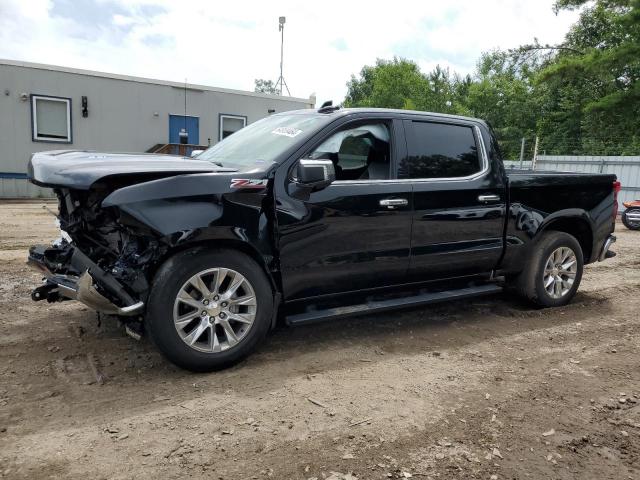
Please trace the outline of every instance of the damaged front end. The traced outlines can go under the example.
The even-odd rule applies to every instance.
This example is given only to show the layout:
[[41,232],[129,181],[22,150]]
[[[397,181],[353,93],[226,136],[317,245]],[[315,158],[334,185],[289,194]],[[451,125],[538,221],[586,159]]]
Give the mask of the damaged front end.
[[[33,291],[31,296],[34,301],[46,300],[52,302],[67,300],[76,300],[101,313],[128,316],[139,314],[144,306],[144,301],[137,301],[110,275],[100,268],[78,249],[68,244],[55,247],[37,246],[31,247],[29,254],[28,264],[45,274],[44,284]],[[69,273],[54,273],[63,270]]]
[[53,302],[76,300],[99,312],[122,316],[128,325],[135,327],[147,309],[152,279],[165,260],[178,251],[215,242],[226,245],[239,244],[256,246],[263,258],[273,259],[270,234],[265,216],[270,210],[264,172],[238,180],[237,170],[218,166],[210,162],[155,155],[105,154],[92,152],[54,151],[34,154],[29,164],[29,180],[37,185],[53,188],[58,200],[58,212],[54,212],[63,236],[52,245],[30,248],[28,263],[44,275],[44,283],[33,291],[32,300]]
[[89,190],[55,189],[59,202],[59,212],[57,216],[63,236],[51,246],[36,245],[30,248],[28,264],[44,274],[44,283],[32,292],[32,300],[37,301],[45,300],[52,302],[76,300],[101,313],[123,316],[135,316],[143,313],[149,288],[149,280],[154,261],[160,257],[164,250],[152,236],[143,234],[124,222],[120,211],[115,208],[101,208],[101,202],[111,189],[93,188]]

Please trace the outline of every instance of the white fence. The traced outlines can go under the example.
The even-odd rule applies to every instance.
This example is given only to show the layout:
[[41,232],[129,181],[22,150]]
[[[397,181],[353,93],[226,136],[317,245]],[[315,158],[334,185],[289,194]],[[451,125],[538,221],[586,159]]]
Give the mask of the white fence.
[[[620,202],[619,207],[622,211],[622,202],[631,200],[640,199],[640,156],[563,156],[539,155],[536,160],[535,170],[547,170],[592,173],[602,173],[615,174],[623,187],[618,197]],[[521,163],[517,161],[505,161],[505,167],[510,168],[516,168],[531,169],[532,161],[525,161]]]

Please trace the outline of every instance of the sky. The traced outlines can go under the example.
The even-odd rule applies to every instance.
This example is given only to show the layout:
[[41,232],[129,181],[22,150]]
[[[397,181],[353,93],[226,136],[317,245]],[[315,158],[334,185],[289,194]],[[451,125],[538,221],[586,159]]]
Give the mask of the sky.
[[0,0],[0,58],[36,62],[122,74],[245,90],[253,90],[256,77],[277,81],[279,74],[280,50],[279,16],[286,16],[284,52],[284,76],[292,96],[306,98],[315,93],[318,104],[330,99],[339,104],[346,92],[346,82],[364,66],[374,64],[377,58],[390,59],[397,56],[413,60],[426,72],[438,64],[463,74],[472,73],[481,52],[497,48],[508,49],[537,39],[542,43],[559,43],[577,17],[577,12],[552,13],[553,0],[395,0],[391,2],[351,0],[293,1],[131,0]]

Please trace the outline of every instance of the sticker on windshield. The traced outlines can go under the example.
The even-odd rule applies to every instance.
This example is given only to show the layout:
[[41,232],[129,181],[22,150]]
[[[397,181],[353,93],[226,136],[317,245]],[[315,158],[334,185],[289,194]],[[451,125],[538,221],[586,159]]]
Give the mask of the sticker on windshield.
[[303,131],[296,128],[290,127],[278,127],[271,132],[272,134],[285,136],[291,138],[295,137],[301,133]]

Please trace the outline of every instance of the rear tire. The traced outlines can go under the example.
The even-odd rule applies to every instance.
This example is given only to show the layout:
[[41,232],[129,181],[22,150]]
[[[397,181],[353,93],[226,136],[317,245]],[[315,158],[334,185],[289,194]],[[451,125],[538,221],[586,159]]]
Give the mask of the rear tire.
[[152,339],[164,356],[179,367],[196,372],[219,370],[234,365],[253,352],[268,333],[273,313],[273,293],[269,282],[261,267],[252,259],[246,255],[234,250],[213,250],[199,248],[176,254],[163,264],[154,278],[145,319],[145,326]]
[[626,210],[622,213],[621,218],[623,223],[625,227],[631,230],[640,230],[640,221],[630,221],[627,216],[628,213],[633,212],[637,214],[640,214],[640,208],[632,208]]
[[562,306],[568,304],[574,296],[579,286],[582,277],[584,260],[582,250],[578,241],[571,235],[564,232],[549,231],[543,233],[533,248],[533,252],[524,269],[515,280],[515,288],[519,295],[536,306],[544,308]]

